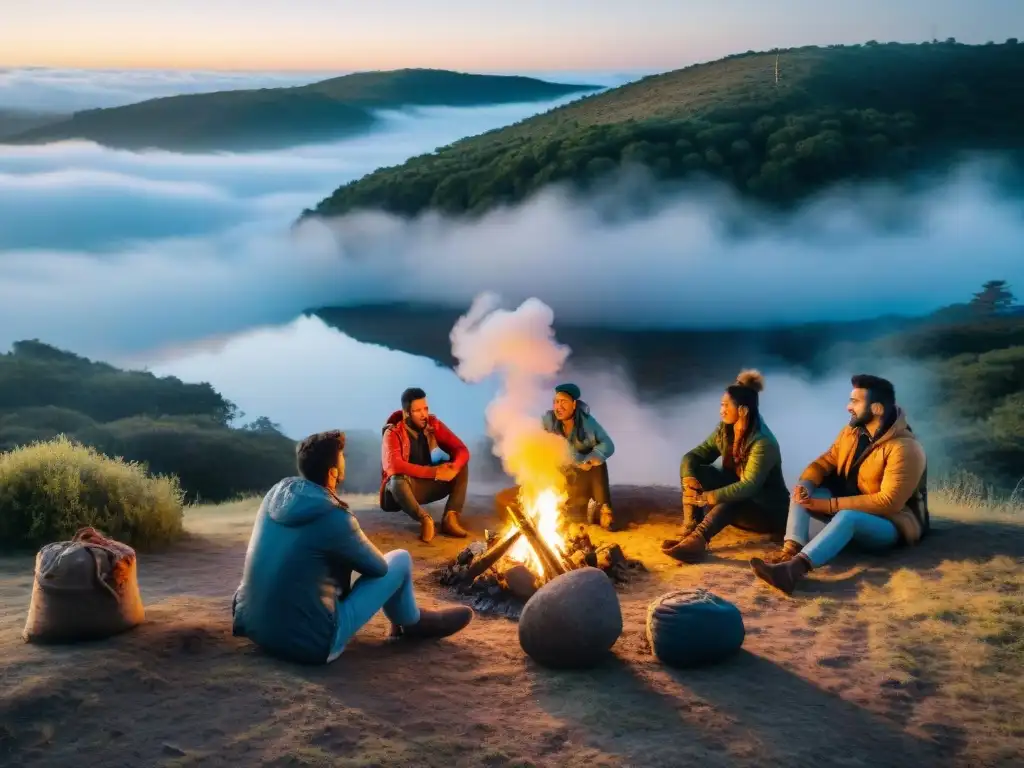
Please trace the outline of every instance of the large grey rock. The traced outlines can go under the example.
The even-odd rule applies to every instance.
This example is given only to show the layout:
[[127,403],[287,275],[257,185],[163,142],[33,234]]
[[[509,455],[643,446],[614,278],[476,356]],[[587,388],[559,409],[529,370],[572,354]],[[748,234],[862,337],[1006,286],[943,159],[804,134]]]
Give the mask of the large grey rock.
[[545,584],[524,606],[519,622],[519,638],[522,649],[535,661],[545,666],[562,669],[591,667],[602,661],[621,634],[623,627],[622,615],[618,597],[608,576],[599,569],[587,567],[572,571]]

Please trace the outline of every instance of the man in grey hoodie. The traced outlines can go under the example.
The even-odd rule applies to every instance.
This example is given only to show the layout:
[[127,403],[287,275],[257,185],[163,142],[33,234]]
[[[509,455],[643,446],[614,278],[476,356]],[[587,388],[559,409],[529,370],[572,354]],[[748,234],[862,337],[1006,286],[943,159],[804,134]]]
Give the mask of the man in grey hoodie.
[[463,629],[472,620],[472,609],[462,606],[433,611],[418,606],[412,584],[412,559],[406,550],[394,550],[383,555],[364,534],[352,512],[336,493],[345,476],[344,432],[332,431],[310,435],[297,446],[297,466],[300,476],[281,480],[266,494],[259,509],[247,550],[242,580],[233,600],[233,635],[247,637],[270,654],[295,662],[321,664],[335,660],[355,633],[381,609],[392,624],[392,637],[433,638],[449,636]]

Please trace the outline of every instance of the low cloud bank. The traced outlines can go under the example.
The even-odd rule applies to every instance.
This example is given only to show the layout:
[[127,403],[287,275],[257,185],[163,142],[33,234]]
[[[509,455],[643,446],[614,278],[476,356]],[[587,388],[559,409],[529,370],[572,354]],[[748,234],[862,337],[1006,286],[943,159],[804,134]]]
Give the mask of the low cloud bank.
[[184,94],[243,89],[302,85],[346,73],[268,72],[217,72],[141,69],[126,70],[112,69],[95,70],[66,68],[18,67],[0,69],[0,107],[32,111],[65,113],[87,109],[121,106],[153,98]]

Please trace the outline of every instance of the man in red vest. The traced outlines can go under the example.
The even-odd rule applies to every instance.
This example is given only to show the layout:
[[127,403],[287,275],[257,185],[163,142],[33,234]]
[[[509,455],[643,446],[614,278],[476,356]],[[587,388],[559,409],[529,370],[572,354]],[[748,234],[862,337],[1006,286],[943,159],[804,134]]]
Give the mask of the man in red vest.
[[[380,507],[386,511],[402,511],[420,523],[420,539],[429,543],[434,535],[434,521],[423,505],[448,497],[440,530],[445,535],[461,538],[468,536],[458,520],[465,502],[468,485],[470,452],[465,445],[440,419],[430,413],[425,392],[419,388],[408,388],[401,394],[402,409],[391,414],[383,428],[382,449],[382,481],[380,491]],[[445,463],[433,464],[432,455],[435,448],[439,448],[449,457]]]

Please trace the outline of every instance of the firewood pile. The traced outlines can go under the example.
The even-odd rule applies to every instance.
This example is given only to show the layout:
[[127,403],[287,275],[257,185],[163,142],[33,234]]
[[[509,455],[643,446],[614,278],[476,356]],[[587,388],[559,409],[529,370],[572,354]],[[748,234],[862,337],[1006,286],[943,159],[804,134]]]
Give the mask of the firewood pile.
[[[504,556],[521,533],[514,529],[504,535],[488,532],[486,542],[473,542],[439,573],[439,583],[452,590],[478,612],[505,616],[511,619],[518,619],[524,605],[547,579],[537,576],[524,565]],[[565,572],[588,566],[602,569],[615,585],[626,583],[638,573],[647,571],[640,561],[628,558],[618,544],[613,543],[594,545],[585,527],[580,525],[577,531],[569,531],[565,537],[567,546],[564,558],[559,558],[558,567],[544,569],[553,577]],[[549,549],[546,554],[549,558],[553,555]]]

